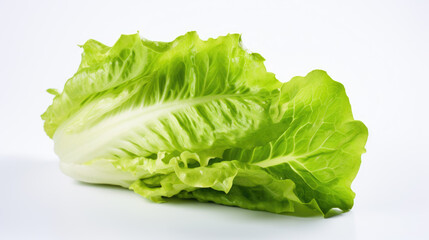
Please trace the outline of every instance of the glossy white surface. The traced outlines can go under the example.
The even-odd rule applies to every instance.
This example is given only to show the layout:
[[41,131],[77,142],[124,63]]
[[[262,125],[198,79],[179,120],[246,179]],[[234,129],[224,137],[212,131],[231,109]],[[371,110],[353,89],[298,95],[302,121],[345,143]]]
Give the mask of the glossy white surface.
[[[426,208],[420,208],[411,203],[407,203],[407,199],[392,198],[403,193],[386,195],[386,200],[375,199],[363,189],[358,189],[355,208],[350,212],[330,218],[312,217],[307,218],[274,214],[193,201],[176,200],[161,204],[153,203],[126,189],[118,187],[85,184],[73,180],[60,173],[57,162],[19,158],[3,158],[0,164],[1,173],[0,180],[0,188],[3,192],[0,208],[0,239],[166,239],[174,237],[178,239],[337,239],[424,239],[427,216]],[[393,206],[390,202],[397,202]]]
[[[1,52],[0,65],[0,239],[164,239],[173,237],[178,239],[429,239],[427,228],[429,193],[428,128],[429,50],[429,1],[276,1],[229,1],[122,1],[118,3],[107,1],[0,1]],[[126,189],[78,183],[62,174],[50,139],[43,133],[41,115],[53,98],[44,91],[48,88],[62,88],[66,79],[74,73],[79,64],[81,50],[75,46],[93,38],[110,45],[123,33],[134,33],[138,30],[147,39],[169,41],[190,30],[197,30],[202,38],[214,37],[231,32],[242,32],[244,44],[249,49],[265,56],[268,70],[274,72],[280,80],[285,81],[296,75],[304,75],[313,69],[324,69],[336,80],[344,84],[352,105],[355,118],[363,121],[369,128],[367,151],[363,156],[361,169],[353,185],[356,194],[355,206],[351,212],[327,219],[286,216],[191,201],[178,201],[162,204],[154,204]]]

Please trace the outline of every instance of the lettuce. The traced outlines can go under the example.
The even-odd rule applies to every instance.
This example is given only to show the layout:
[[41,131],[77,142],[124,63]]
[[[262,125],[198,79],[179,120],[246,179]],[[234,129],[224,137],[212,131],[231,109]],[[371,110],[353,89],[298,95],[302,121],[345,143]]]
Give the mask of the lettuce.
[[55,96],[52,104],[42,116],[46,133],[55,142],[55,152],[59,156],[61,169],[65,174],[84,182],[119,185],[133,190],[137,193],[156,202],[162,202],[171,197],[190,198],[246,208],[280,213],[295,212],[304,205],[325,215],[334,207],[347,212],[353,205],[354,193],[349,187],[357,173],[368,134],[364,124],[353,119],[349,100],[342,85],[332,80],[324,71],[316,70],[303,77],[296,77],[286,83],[279,82],[272,73],[266,71],[263,57],[256,53],[250,53],[242,47],[240,35],[232,34],[215,39],[201,40],[195,32],[190,32],[170,42],[157,42],[141,39],[138,34],[122,35],[112,48],[92,39],[83,44],[82,61],[76,74],[67,81],[61,94],[53,88],[47,91]]

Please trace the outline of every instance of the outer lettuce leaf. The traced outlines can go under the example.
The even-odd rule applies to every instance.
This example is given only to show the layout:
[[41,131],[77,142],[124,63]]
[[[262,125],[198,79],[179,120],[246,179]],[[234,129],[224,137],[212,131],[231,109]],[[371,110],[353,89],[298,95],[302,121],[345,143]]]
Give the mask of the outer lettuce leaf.
[[[113,177],[115,169],[110,166],[110,160],[157,156],[158,152],[179,153],[186,151],[196,152],[214,157],[220,156],[226,148],[246,146],[252,147],[273,139],[280,133],[270,128],[273,123],[269,116],[269,107],[271,98],[279,94],[278,88],[281,84],[272,73],[267,72],[263,64],[264,59],[259,54],[252,54],[241,48],[241,37],[236,34],[202,41],[193,31],[169,43],[163,43],[141,40],[137,34],[122,36],[111,49],[93,40],[88,41],[83,47],[84,51],[81,64],[77,73],[67,81],[63,92],[55,97],[53,103],[42,116],[45,121],[45,129],[49,136],[53,136],[55,144],[55,151],[61,160],[61,168],[66,174],[83,181],[98,183],[108,183],[126,186],[131,181],[129,176],[118,173],[119,178]],[[272,134],[258,135],[261,130]]]
[[[140,87],[138,94],[141,99],[133,99],[144,106],[148,106],[174,100],[192,98],[210,95],[214,95],[249,91],[249,88],[272,90],[278,88],[280,84],[273,74],[266,72],[263,62],[264,60],[259,54],[246,52],[241,46],[241,39],[239,35],[233,34],[206,41],[201,41],[195,32],[190,32],[169,43],[155,42],[140,39],[139,34],[127,35],[122,35],[113,47],[108,47],[94,40],[87,41],[83,46],[82,61],[77,73],[67,81],[62,94],[57,94],[52,104],[42,116],[45,121],[45,131],[52,138],[58,126],[89,102],[105,99],[104,104],[109,106],[95,106],[97,111],[107,112],[109,107],[116,107],[123,102],[112,99],[127,94],[136,94],[133,89]],[[150,94],[145,94],[141,91],[150,91]],[[95,110],[91,113],[99,115]],[[109,95],[110,91],[115,91]]]
[[355,195],[350,188],[351,182],[355,177],[360,165],[361,154],[365,152],[364,148],[368,134],[367,129],[362,122],[353,120],[351,108],[343,86],[339,83],[334,81],[323,71],[318,70],[310,73],[305,77],[296,77],[283,85],[279,99],[273,103],[271,110],[273,118],[288,125],[279,138],[264,145],[251,149],[236,149],[227,150],[223,156],[224,160],[237,160],[261,167],[277,179],[291,179],[296,185],[295,191],[301,202],[310,204],[314,201],[325,215],[332,207],[347,211],[352,208]]
[[[284,212],[294,212],[296,207],[307,206],[325,215],[333,208],[338,208],[344,211],[351,209],[355,195],[350,188],[351,183],[357,173],[367,137],[367,128],[359,121],[353,120],[349,102],[342,85],[334,81],[324,71],[313,71],[305,77],[296,77],[281,87],[281,94],[271,105],[271,115],[276,122],[283,122],[275,127],[283,133],[280,137],[263,145],[252,148],[234,148],[226,150],[221,158],[201,161],[199,155],[187,153],[170,161],[170,171],[164,172],[153,177],[142,177],[131,185],[131,189],[142,195],[155,201],[162,201],[162,197],[196,198],[201,201],[212,201],[218,203],[252,209],[263,210],[279,213]],[[158,169],[152,172],[161,173]]]
[[170,42],[155,42],[141,39],[138,35],[123,35],[112,48],[90,39],[83,47],[82,61],[77,73],[67,81],[62,93],[52,89],[47,91],[55,95],[53,103],[42,116],[45,121],[45,130],[55,143],[55,151],[60,158],[62,171],[74,178],[85,182],[114,184],[129,188],[143,196],[157,202],[165,201],[168,197],[192,198],[251,209],[264,210],[279,213],[299,211],[305,205],[325,215],[335,207],[347,212],[353,205],[354,192],[349,188],[358,170],[368,133],[363,123],[354,120],[349,101],[341,84],[332,80],[324,71],[316,70],[303,77],[297,77],[283,84],[265,70],[262,56],[242,49],[240,36],[235,34],[202,41],[193,31]]
[[168,157],[163,154],[160,155],[162,159],[139,159],[131,165],[121,159],[113,164],[124,171],[128,171],[139,176],[139,180],[135,181],[129,188],[143,196],[157,202],[163,202],[166,198],[175,196],[183,198],[195,198],[201,201],[212,201],[228,205],[233,205],[251,209],[264,210],[280,213],[283,212],[293,212],[296,204],[303,205],[294,192],[295,186],[294,182],[289,179],[278,179],[274,177],[264,169],[260,167],[251,165],[236,160],[228,161],[224,161],[221,159],[212,159],[208,162],[195,153],[183,152],[180,156],[174,157]]

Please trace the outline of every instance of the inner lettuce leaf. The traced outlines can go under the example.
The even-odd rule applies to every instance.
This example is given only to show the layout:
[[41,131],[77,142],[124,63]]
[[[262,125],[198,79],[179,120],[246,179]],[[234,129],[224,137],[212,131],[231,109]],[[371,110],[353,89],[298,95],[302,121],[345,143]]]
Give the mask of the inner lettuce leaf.
[[162,202],[172,197],[187,198],[278,213],[297,212],[303,205],[325,215],[333,209],[349,210],[353,205],[354,194],[350,186],[357,173],[368,134],[365,124],[353,119],[349,100],[342,85],[332,80],[324,71],[314,70],[304,77],[296,77],[285,83],[278,81],[273,74],[266,71],[263,57],[243,48],[240,35],[232,34],[215,39],[201,40],[195,32],[190,32],[170,42],[158,42],[142,39],[138,34],[122,35],[112,48],[91,39],[83,45],[82,61],[76,74],[67,81],[62,92],[52,89],[47,91],[55,96],[52,104],[42,116],[46,133],[54,140],[55,150],[61,161],[60,166],[64,173],[80,181],[95,183],[120,185],[156,202]]

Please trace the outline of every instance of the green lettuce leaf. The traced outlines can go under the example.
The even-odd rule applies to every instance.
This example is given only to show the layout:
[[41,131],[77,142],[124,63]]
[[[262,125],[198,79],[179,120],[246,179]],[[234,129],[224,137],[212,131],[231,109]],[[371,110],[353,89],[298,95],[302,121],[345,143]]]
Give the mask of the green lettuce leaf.
[[347,212],[352,206],[354,195],[349,186],[357,173],[367,137],[367,129],[362,123],[353,119],[349,101],[341,84],[332,80],[324,71],[316,70],[303,77],[297,77],[283,84],[264,68],[264,59],[258,54],[249,52],[242,47],[240,35],[234,34],[204,41],[194,32],[190,32],[170,42],[157,42],[141,39],[138,34],[121,36],[112,48],[90,39],[83,46],[82,61],[76,74],[67,81],[62,92],[52,89],[47,91],[55,96],[52,104],[41,117],[45,120],[45,132],[54,140],[56,153],[60,159],[62,172],[76,179],[87,182],[120,185],[156,202],[161,202],[171,197],[190,198],[246,208],[281,213],[298,211],[303,205],[325,214],[335,207]]
[[232,146],[252,145],[259,144],[275,136],[268,135],[261,139],[250,136],[271,123],[268,107],[270,96],[278,95],[280,83],[273,74],[266,71],[263,63],[264,59],[260,55],[249,53],[241,47],[240,36],[235,34],[206,41],[201,41],[193,31],[169,43],[159,43],[141,39],[137,34],[122,36],[111,49],[92,40],[85,43],[82,63],[77,73],[67,81],[63,92],[55,97],[53,103],[42,116],[45,121],[45,131],[54,138],[56,154],[60,157],[63,171],[83,181],[98,182],[94,174],[89,170],[87,178],[83,173],[91,166],[82,164],[95,159],[128,159],[151,156],[160,152],[206,151],[214,156],[221,155],[223,150]]
[[277,179],[291,179],[296,185],[295,191],[301,202],[308,204],[314,201],[323,213],[327,214],[330,209],[337,208],[346,211],[352,208],[355,195],[350,186],[359,169],[361,154],[365,152],[364,148],[368,134],[367,129],[362,122],[354,120],[348,98],[341,84],[332,80],[324,71],[317,70],[310,73],[305,77],[296,77],[282,86],[280,95],[277,100],[273,102],[271,109],[272,117],[277,121],[284,122],[287,126],[279,138],[264,145],[249,149],[234,148],[226,151],[223,156],[223,160],[237,160],[261,167]]

